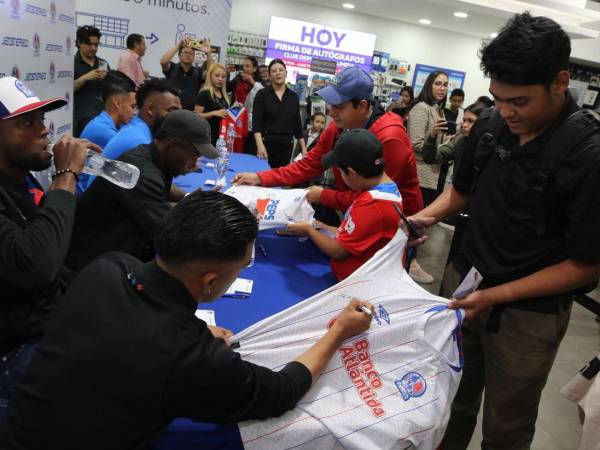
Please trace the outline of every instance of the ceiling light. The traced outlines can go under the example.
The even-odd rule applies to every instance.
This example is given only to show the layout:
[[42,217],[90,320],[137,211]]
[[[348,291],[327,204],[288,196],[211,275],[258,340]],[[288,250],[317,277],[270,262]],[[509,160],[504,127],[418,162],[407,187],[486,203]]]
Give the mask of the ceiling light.
[[494,39],[495,38],[499,35],[498,34],[497,32],[494,32],[490,34],[490,38]]
[[355,7],[355,5],[351,3],[346,3],[342,4],[342,7],[346,9],[354,9]]
[[467,18],[468,16],[468,14],[464,12],[456,11],[458,12],[454,12],[454,16],[458,18]]
[[420,23],[424,25],[429,25],[431,24],[431,20],[423,18],[419,20],[419,24]]

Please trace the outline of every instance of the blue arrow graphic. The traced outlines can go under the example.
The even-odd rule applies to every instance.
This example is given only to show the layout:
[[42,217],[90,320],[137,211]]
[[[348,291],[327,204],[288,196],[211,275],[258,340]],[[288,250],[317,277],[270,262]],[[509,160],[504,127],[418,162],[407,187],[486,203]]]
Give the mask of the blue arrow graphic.
[[150,36],[146,36],[145,38],[150,41],[150,44],[153,44],[159,41],[159,39],[157,35],[153,32],[152,32]]

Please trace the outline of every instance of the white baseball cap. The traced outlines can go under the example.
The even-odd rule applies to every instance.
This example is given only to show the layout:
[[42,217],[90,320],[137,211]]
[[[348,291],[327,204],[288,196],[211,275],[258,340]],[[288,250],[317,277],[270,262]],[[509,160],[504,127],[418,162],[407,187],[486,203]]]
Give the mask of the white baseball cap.
[[0,78],[0,120],[8,119],[23,114],[39,109],[46,111],[50,111],[61,107],[67,104],[66,100],[62,98],[56,98],[42,101],[24,84],[16,78],[12,77]]

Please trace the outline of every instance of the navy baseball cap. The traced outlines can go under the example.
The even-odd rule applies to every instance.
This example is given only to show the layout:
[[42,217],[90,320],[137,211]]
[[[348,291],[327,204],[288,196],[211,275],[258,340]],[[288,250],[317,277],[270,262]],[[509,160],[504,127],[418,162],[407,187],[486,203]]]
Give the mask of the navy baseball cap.
[[373,165],[375,166],[384,164],[383,155],[383,146],[376,136],[369,130],[361,128],[357,128],[343,132],[338,139],[332,151],[324,155],[321,162],[324,167],[327,168],[334,166],[351,167],[355,168]]
[[317,91],[317,95],[324,99],[329,105],[339,105],[353,99],[361,99],[372,100],[373,81],[370,75],[361,68],[352,66],[337,74],[334,80],[327,86]]

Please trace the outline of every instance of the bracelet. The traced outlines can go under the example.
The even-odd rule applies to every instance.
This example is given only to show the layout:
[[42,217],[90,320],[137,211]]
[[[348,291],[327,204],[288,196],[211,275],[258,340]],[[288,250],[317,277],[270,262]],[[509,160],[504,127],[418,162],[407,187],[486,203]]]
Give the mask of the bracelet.
[[58,176],[64,173],[72,173],[75,178],[76,182],[80,181],[79,180],[79,174],[75,171],[69,168],[67,168],[65,169],[57,170],[52,176],[53,181],[57,176]]

